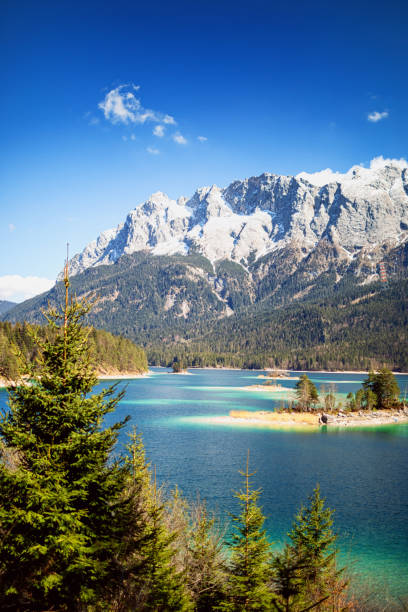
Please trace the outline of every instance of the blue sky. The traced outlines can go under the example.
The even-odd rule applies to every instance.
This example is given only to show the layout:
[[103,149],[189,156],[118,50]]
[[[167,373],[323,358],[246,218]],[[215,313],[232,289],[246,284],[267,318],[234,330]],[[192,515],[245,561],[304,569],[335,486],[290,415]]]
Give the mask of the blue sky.
[[190,194],[199,186],[216,183],[222,187],[235,179],[267,172],[290,174],[327,168],[342,171],[379,155],[398,158],[408,156],[407,2],[308,2],[238,1],[141,2],[119,0],[115,2],[3,0],[0,39],[2,70],[1,124],[3,139],[1,159],[0,299],[17,299],[44,289],[46,282],[37,279],[54,279],[62,266],[67,240],[74,255],[103,230],[120,224],[127,212],[154,191],[161,190],[173,197]]

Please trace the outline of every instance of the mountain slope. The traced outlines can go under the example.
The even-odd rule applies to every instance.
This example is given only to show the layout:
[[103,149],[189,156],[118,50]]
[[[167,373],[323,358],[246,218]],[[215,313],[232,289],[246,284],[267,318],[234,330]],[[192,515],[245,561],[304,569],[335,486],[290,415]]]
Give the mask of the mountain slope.
[[14,302],[4,300],[0,300],[0,315],[4,314],[8,311],[12,309],[17,304]]

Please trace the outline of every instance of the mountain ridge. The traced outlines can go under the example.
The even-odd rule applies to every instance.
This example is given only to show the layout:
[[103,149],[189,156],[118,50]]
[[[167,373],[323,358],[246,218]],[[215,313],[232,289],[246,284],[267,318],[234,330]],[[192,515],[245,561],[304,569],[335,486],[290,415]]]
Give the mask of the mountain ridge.
[[[313,174],[301,173],[296,176],[283,176],[266,173],[240,181],[235,181],[223,189],[214,186],[198,188],[190,199],[184,197],[174,200],[158,191],[130,212],[123,223],[116,228],[105,231],[70,260],[69,268],[71,276],[95,266],[114,263],[123,255],[145,250],[155,255],[167,255],[200,253],[213,263],[225,259],[239,263],[245,267],[264,256],[289,247],[300,246],[305,256],[313,251],[324,240],[334,245],[343,258],[351,260],[362,249],[369,254],[380,244],[390,240],[396,246],[408,240],[408,164],[403,160],[386,160],[377,157],[368,168],[354,166],[346,174],[332,173],[328,170]],[[322,185],[324,175],[330,181]]]

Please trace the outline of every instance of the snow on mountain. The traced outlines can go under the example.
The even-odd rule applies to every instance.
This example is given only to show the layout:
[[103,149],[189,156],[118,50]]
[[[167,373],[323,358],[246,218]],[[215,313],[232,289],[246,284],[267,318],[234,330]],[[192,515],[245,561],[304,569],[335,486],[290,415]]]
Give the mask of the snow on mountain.
[[175,201],[159,191],[129,213],[124,223],[113,229],[104,232],[70,261],[70,274],[74,275],[90,267],[114,263],[121,255],[147,250],[156,255],[186,254],[192,252],[199,252],[212,261],[227,259],[246,265],[264,255],[294,244],[306,254],[311,252],[321,240],[327,240],[341,248],[352,257],[355,252],[363,248],[369,250],[388,241],[400,244],[408,239],[408,163],[404,160],[391,160],[380,157],[372,160],[369,168],[355,166],[343,174],[328,169],[312,174],[303,172],[294,177],[265,173],[260,176],[234,182],[224,189],[213,186],[198,189],[190,199],[182,197]]

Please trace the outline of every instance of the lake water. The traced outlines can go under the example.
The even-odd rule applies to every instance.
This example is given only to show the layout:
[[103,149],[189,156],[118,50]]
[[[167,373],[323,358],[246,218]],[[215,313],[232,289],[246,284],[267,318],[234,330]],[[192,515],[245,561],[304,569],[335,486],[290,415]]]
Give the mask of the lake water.
[[[233,409],[256,411],[272,409],[281,403],[266,392],[246,391],[243,387],[263,381],[256,379],[261,372],[217,370],[191,370],[189,375],[175,375],[154,367],[149,377],[119,383],[120,388],[126,385],[126,395],[109,421],[116,421],[127,415],[131,416],[127,429],[135,425],[142,433],[149,461],[155,466],[158,481],[179,486],[188,498],[196,497],[197,492],[223,519],[238,508],[232,493],[241,486],[238,470],[244,468],[248,448],[250,452],[250,467],[255,471],[254,484],[263,491],[260,501],[267,516],[266,526],[272,540],[277,546],[281,545],[297,510],[318,483],[329,507],[336,509],[334,520],[342,561],[352,565],[362,580],[370,581],[381,595],[408,596],[408,425],[395,425],[369,428],[308,431],[272,430],[258,425],[238,426],[213,424],[212,417],[226,415]],[[358,390],[365,375],[308,373],[318,387],[335,384],[338,397],[345,397],[349,391]],[[408,375],[398,375],[397,379],[403,393],[408,387]],[[284,387],[295,387],[295,379],[280,382]],[[126,441],[126,432],[122,432],[119,442],[122,446]],[[6,402],[6,392],[0,391],[0,403]],[[98,388],[112,383],[103,381]]]

